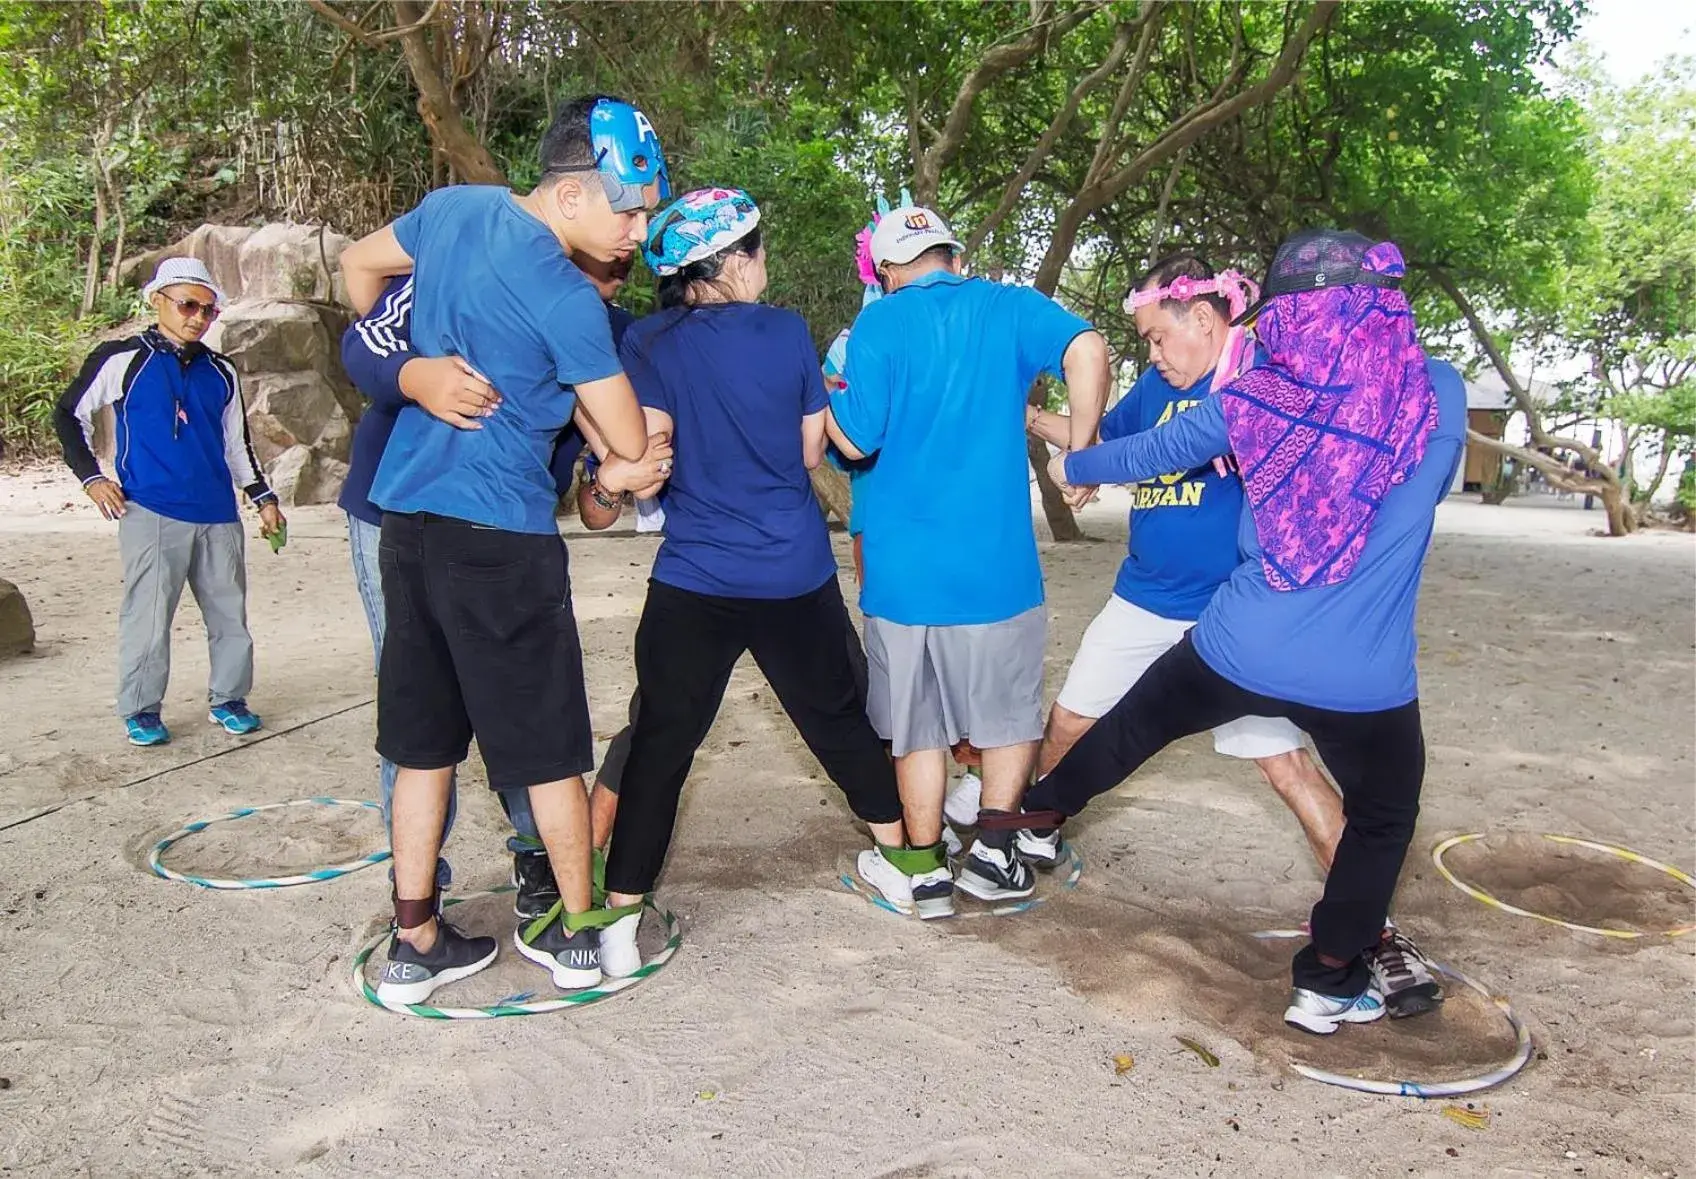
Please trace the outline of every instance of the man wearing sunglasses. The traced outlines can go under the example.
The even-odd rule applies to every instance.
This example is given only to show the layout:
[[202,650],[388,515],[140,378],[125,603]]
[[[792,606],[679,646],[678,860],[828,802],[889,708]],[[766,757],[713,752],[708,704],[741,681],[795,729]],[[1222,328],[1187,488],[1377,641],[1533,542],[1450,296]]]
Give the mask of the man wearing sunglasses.
[[[250,444],[236,369],[229,360],[200,343],[218,314],[221,294],[201,261],[176,257],[163,261],[144,291],[158,321],[139,335],[102,344],[88,358],[55,409],[54,422],[66,462],[106,518],[118,521],[125,590],[119,617],[119,682],[117,706],[132,745],[159,746],[171,739],[160,715],[169,673],[171,621],[186,582],[207,624],[210,655],[209,720],[237,736],[262,727],[245,702],[253,677],[253,647],[246,621],[244,535],[234,491],[237,484],[259,509],[263,536],[278,534],[286,523]],[[102,472],[90,447],[95,413],[108,405],[115,411],[115,481]]]
[[394,274],[414,273],[411,344],[423,357],[457,355],[499,393],[499,405],[484,406],[479,430],[440,420],[414,405],[400,410],[369,497],[383,510],[379,554],[386,620],[379,675],[378,752],[398,766],[391,812],[396,930],[377,992],[387,1002],[422,1003],[437,987],[485,969],[498,952],[494,938],[464,936],[438,917],[437,859],[455,770],[476,736],[493,790],[525,791],[561,897],[560,906],[517,932],[517,952],[545,967],[562,989],[599,983],[598,929],[609,912],[591,907],[589,813],[583,775],[593,768],[593,741],[564,549],[554,518],[559,492],[549,465],[558,437],[580,408],[588,434],[621,460],[639,461],[650,443],[643,415],[620,364],[600,295],[572,261],[583,256],[610,262],[633,255],[645,237],[648,212],[670,193],[661,145],[643,112],[618,99],[595,94],[563,104],[541,142],[541,181],[525,196],[494,186],[458,186],[435,191],[410,213],[352,246],[341,258],[350,301],[365,316]]

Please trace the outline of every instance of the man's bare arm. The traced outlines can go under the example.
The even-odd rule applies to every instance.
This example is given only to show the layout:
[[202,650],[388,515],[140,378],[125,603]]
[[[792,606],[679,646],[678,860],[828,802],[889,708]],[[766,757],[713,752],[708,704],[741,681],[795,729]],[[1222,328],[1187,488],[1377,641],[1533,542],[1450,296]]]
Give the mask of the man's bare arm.
[[824,412],[826,430],[830,441],[834,444],[844,457],[852,461],[863,460],[866,456],[848,437],[836,422],[834,415],[828,407]]
[[610,454],[634,462],[642,458],[647,448],[648,435],[643,412],[628,377],[621,372],[607,378],[578,384],[576,390],[579,403]]
[[1068,439],[1065,444],[1068,450],[1079,450],[1093,445],[1111,386],[1110,354],[1105,340],[1098,332],[1089,331],[1080,334],[1072,340],[1063,357],[1063,367],[1068,393]]
[[815,469],[823,463],[827,443],[826,424],[826,411],[820,411],[816,413],[805,415],[802,421],[802,434],[804,465],[810,471]]
[[415,261],[399,244],[391,223],[354,243],[341,254],[340,263],[349,300],[360,318],[367,315],[380,297],[389,279],[396,275],[412,273]]

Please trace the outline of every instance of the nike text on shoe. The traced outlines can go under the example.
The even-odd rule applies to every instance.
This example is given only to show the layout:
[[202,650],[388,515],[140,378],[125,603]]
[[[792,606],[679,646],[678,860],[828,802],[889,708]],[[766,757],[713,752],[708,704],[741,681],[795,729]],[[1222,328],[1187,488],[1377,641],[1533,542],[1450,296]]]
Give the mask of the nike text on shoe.
[[542,918],[514,931],[514,944],[521,955],[549,970],[556,986],[562,990],[577,990],[598,985],[602,980],[599,953],[599,931],[592,928],[567,931],[562,913],[555,919]]
[[1290,1003],[1284,1015],[1285,1022],[1291,1026],[1317,1035],[1331,1035],[1344,1023],[1368,1023],[1382,1018],[1385,1013],[1383,997],[1373,985],[1358,995],[1346,998],[1328,996],[1302,988],[1292,988]]
[[1425,1014],[1437,1009],[1443,1001],[1443,993],[1434,968],[1418,947],[1393,925],[1387,925],[1378,944],[1365,954],[1375,988],[1382,993],[1389,1018],[1398,1019]]
[[514,853],[511,880],[516,889],[514,911],[521,919],[532,920],[545,916],[561,900],[548,855],[545,851],[521,851]]
[[1058,828],[1042,829],[1021,829],[1016,832],[1014,847],[1019,857],[1032,866],[1043,871],[1051,871],[1062,862],[1068,852]]
[[148,747],[166,744],[170,741],[170,735],[158,712],[141,712],[126,718],[125,722],[129,744],[141,747]]
[[1029,866],[1011,851],[987,846],[981,839],[974,844],[959,874],[958,885],[960,889],[981,900],[992,901],[1029,897],[1034,891],[1034,876]]
[[221,727],[230,735],[245,735],[261,729],[262,723],[260,717],[250,711],[244,700],[236,699],[213,706],[209,712],[209,721]]
[[948,868],[944,866],[910,877],[910,885],[913,904],[919,917],[924,920],[953,917],[955,913],[954,902],[954,881]]
[[498,952],[498,942],[492,937],[465,937],[447,922],[439,922],[437,939],[428,953],[422,953],[396,936],[391,936],[388,957],[376,990],[379,999],[386,1003],[413,1004],[423,1003],[440,987],[480,972],[493,962]]
[[861,851],[857,858],[857,874],[862,881],[876,891],[887,902],[905,914],[913,911],[914,901],[910,878],[875,848]]

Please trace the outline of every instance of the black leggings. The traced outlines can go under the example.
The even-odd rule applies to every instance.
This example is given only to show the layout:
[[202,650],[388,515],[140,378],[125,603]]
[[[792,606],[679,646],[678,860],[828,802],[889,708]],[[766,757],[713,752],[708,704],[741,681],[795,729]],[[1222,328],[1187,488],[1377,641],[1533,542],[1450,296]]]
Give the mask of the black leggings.
[[863,678],[855,674],[853,628],[834,576],[812,593],[789,599],[728,598],[695,593],[652,580],[636,638],[635,655],[640,697],[606,871],[608,891],[636,894],[652,891],[669,848],[680,796],[694,756],[713,723],[735,663],[749,651],[807,745],[845,795],[852,812],[868,823],[891,823],[903,817],[893,769],[883,745],[866,717]]
[[[1314,946],[1324,955],[1349,962],[1378,941],[1415,824],[1425,765],[1425,750],[1417,700],[1390,710],[1356,713],[1322,709],[1256,694],[1227,681],[1202,660],[1188,635],[1162,656],[1026,796],[1024,809],[1078,814],[1091,799],[1117,785],[1174,740],[1250,715],[1285,717],[1307,733],[1341,791],[1345,825],[1322,897],[1310,913]],[[1302,978],[1302,961],[1298,959],[1296,984],[1336,990],[1336,979]]]
[[[629,755],[634,729],[640,710],[640,691],[632,692],[628,709],[628,722],[611,740],[595,778],[596,785],[604,787],[615,796],[619,794]],[[846,641],[858,695],[863,699],[866,695],[868,683],[868,662],[863,643],[851,624],[846,631]],[[499,796],[505,805],[505,794]]]

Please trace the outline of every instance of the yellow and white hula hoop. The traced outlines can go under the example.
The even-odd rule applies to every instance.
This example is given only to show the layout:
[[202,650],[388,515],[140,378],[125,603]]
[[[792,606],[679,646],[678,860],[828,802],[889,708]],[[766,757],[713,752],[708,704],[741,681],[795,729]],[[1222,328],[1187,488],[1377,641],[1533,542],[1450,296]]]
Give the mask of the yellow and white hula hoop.
[[[1530,918],[1578,932],[1618,939],[1636,939],[1646,937],[1677,937],[1696,930],[1696,924],[1685,924],[1661,931],[1620,930],[1588,926],[1522,908],[1504,901],[1477,887],[1458,878],[1444,862],[1444,855],[1454,847],[1485,838],[1486,833],[1478,832],[1454,836],[1439,843],[1432,851],[1433,862],[1444,878],[1457,889],[1486,905],[1508,913]],[[1696,880],[1677,868],[1624,847],[1566,835],[1543,834],[1542,838],[1558,844],[1578,846],[1603,853],[1659,871],[1695,891]]]

